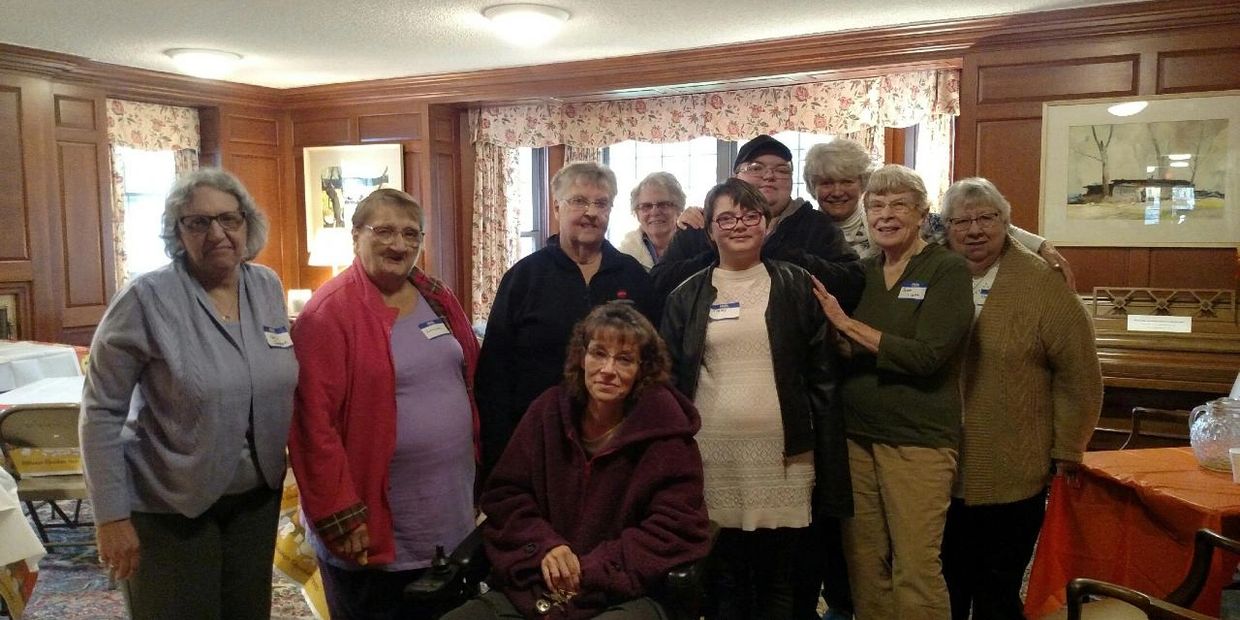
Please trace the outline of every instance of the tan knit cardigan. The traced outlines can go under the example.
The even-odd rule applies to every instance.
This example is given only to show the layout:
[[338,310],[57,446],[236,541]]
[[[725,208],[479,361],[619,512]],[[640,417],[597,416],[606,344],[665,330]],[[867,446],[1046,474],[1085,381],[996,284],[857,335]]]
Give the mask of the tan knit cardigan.
[[953,494],[970,505],[1008,503],[1028,498],[1043,490],[1048,480],[1052,459],[1079,462],[1099,415],[1102,399],[1102,381],[1092,322],[1081,302],[1051,267],[1009,237],[990,293],[972,331],[962,372],[963,432],[960,467]]

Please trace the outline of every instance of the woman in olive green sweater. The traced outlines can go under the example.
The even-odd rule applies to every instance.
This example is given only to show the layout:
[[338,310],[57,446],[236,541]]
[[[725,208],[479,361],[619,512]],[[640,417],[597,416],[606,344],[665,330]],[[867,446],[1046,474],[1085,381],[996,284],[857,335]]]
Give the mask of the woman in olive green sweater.
[[866,189],[865,212],[872,239],[882,252],[865,260],[866,287],[852,318],[846,315],[832,296],[820,286],[816,292],[828,318],[848,340],[852,353],[841,389],[854,498],[854,518],[844,520],[843,537],[857,619],[948,619],[949,603],[939,557],[944,524],[957,463],[961,408],[958,390],[960,354],[972,320],[971,280],[963,258],[936,244],[928,245],[918,233],[929,208],[924,184],[913,170],[892,164],[873,172]]

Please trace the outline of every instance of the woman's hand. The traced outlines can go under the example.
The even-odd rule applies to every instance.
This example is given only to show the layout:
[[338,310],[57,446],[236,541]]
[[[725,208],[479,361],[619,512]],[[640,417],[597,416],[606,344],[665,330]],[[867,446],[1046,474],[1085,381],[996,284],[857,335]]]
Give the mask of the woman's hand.
[[351,559],[360,565],[367,565],[368,548],[370,543],[367,526],[363,522],[347,534],[329,544],[330,549],[340,557]]
[[138,568],[140,557],[140,546],[138,537],[130,519],[123,519],[102,524],[95,528],[100,562],[108,568],[110,578],[114,580],[123,580],[129,578]]
[[678,218],[676,224],[678,229],[701,229],[706,225],[703,207],[687,207],[682,212]]
[[844,325],[850,320],[835,297],[829,293],[825,287],[816,277],[812,277],[815,298],[817,298],[824,313],[833,326],[840,330],[844,330]]
[[1068,261],[1061,255],[1050,241],[1044,241],[1038,250],[1038,254],[1054,269],[1061,273],[1070,289],[1074,292],[1076,292],[1075,280]]
[[581,569],[579,559],[567,545],[561,545],[551,549],[542,559],[541,568],[545,583],[550,591],[566,595],[575,594],[579,591],[581,576]]

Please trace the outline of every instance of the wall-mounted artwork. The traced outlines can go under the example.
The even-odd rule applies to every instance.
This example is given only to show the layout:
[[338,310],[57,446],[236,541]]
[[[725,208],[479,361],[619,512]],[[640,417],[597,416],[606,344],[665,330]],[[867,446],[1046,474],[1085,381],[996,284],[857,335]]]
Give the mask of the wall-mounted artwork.
[[18,295],[14,293],[0,293],[0,340],[16,340],[18,336],[19,317],[18,310]]
[[305,147],[303,154],[307,240],[307,248],[311,254],[322,252],[328,255],[336,255],[338,248],[322,248],[325,243],[339,244],[347,242],[352,216],[359,202],[376,189],[385,188],[403,189],[402,147],[398,144]]
[[1233,246],[1240,243],[1240,104],[1240,92],[1197,95],[1044,103],[1043,119],[1041,234],[1061,245],[1110,246]]

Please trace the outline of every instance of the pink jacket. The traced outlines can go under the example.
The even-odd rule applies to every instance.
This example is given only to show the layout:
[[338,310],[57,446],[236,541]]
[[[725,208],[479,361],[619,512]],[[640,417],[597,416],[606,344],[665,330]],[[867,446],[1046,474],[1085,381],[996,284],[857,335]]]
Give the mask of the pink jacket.
[[[385,306],[380,293],[370,280],[357,259],[350,268],[320,287],[299,315],[291,331],[300,368],[289,440],[289,453],[299,487],[303,510],[325,542],[363,522],[367,524],[370,541],[368,554],[371,565],[394,562],[395,551],[391,519],[386,496],[389,464],[395,448],[396,426],[395,380],[390,347],[391,331],[398,312]],[[440,282],[416,269],[410,278],[421,295],[444,320],[464,352],[463,372],[473,413],[474,441],[478,443],[478,414],[473,394],[473,380],[479,348],[468,319],[453,293]]]

